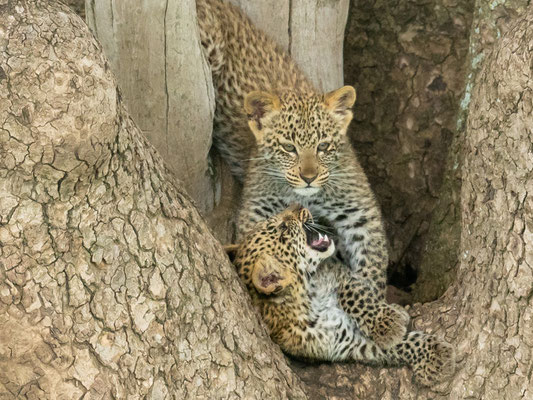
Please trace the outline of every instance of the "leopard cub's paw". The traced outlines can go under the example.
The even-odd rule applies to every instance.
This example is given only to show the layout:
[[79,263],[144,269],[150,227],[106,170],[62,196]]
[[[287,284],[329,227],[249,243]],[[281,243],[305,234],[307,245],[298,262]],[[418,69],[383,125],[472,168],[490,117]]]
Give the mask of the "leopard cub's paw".
[[419,353],[415,355],[415,361],[412,366],[416,381],[421,385],[428,386],[435,384],[444,380],[452,375],[455,369],[455,355],[454,348],[450,344],[439,339],[433,335],[425,335],[419,339],[418,346],[415,347]]
[[379,307],[378,312],[373,324],[373,328],[371,334],[372,338],[379,347],[385,349],[391,348],[402,341],[407,331],[407,327],[410,317],[406,310],[402,307],[396,304],[384,304],[383,306]]

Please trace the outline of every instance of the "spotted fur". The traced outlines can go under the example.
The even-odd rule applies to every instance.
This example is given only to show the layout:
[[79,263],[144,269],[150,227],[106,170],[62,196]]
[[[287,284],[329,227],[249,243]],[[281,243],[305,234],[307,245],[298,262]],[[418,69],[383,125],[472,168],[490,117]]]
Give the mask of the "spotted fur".
[[301,92],[313,91],[312,86],[300,71],[292,59],[284,52],[278,49],[277,45],[251,24],[249,20],[239,9],[224,1],[218,0],[197,0],[197,14],[201,41],[211,68],[215,93],[216,109],[214,119],[214,130],[213,134],[214,144],[228,162],[233,173],[238,179],[243,180],[252,149],[255,142],[248,126],[248,117],[243,107],[245,95],[253,91],[269,91],[284,88],[297,88]]
[[377,293],[360,284],[359,277],[342,264],[331,259],[319,264],[333,253],[333,245],[325,252],[316,251],[307,244],[306,224],[310,223],[311,215],[308,210],[299,206],[295,206],[257,224],[243,239],[242,243],[237,247],[234,261],[240,277],[247,287],[254,305],[260,313],[274,341],[288,354],[307,359],[336,361],[349,360],[388,365],[407,365],[411,367],[419,383],[429,385],[443,379],[452,373],[454,368],[453,347],[433,336],[420,332],[406,332],[403,324],[400,330],[401,335],[397,343],[389,347],[380,346],[372,329],[382,310],[388,310],[386,314],[404,317],[405,311],[398,306],[391,306],[379,300]]
[[217,92],[214,134],[215,144],[230,165],[234,174],[242,180],[246,170],[243,195],[243,203],[238,216],[237,233],[239,238],[258,222],[285,209],[289,204],[300,203],[308,207],[315,216],[329,225],[336,234],[339,251],[352,270],[378,289],[378,297],[384,298],[388,260],[387,249],[381,214],[362,168],[358,162],[346,135],[346,130],[352,118],[351,108],[355,100],[355,91],[348,86],[326,94],[318,93],[288,55],[279,49],[234,6],[219,0],[196,0],[201,38],[213,72],[213,80]]

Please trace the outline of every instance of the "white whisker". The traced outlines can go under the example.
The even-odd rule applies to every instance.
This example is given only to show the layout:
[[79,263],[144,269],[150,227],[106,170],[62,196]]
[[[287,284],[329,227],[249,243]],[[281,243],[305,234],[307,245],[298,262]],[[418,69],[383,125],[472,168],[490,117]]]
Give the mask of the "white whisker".
[[307,225],[314,230],[318,232],[319,231],[327,233],[329,235],[336,236],[336,234],[334,232],[326,228],[330,228],[322,225],[311,223],[310,224],[309,222],[305,224]]

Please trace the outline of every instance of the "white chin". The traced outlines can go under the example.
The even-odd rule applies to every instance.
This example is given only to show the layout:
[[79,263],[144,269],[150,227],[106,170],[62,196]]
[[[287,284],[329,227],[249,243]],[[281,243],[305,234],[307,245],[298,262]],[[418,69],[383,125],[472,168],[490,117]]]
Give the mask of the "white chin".
[[317,194],[320,190],[320,188],[312,187],[308,187],[304,188],[295,188],[293,189],[295,193],[301,196],[311,196]]
[[323,258],[327,258],[333,255],[335,251],[335,245],[333,241],[331,241],[331,243],[329,247],[325,252],[321,253],[321,257]]

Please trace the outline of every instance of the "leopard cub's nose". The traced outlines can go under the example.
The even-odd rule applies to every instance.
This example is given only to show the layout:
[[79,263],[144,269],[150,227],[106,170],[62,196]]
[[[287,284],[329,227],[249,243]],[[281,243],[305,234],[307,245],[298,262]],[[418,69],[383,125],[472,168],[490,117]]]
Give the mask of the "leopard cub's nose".
[[301,179],[307,183],[307,184],[311,184],[317,177],[317,175],[312,176],[304,175],[300,173],[300,175]]

